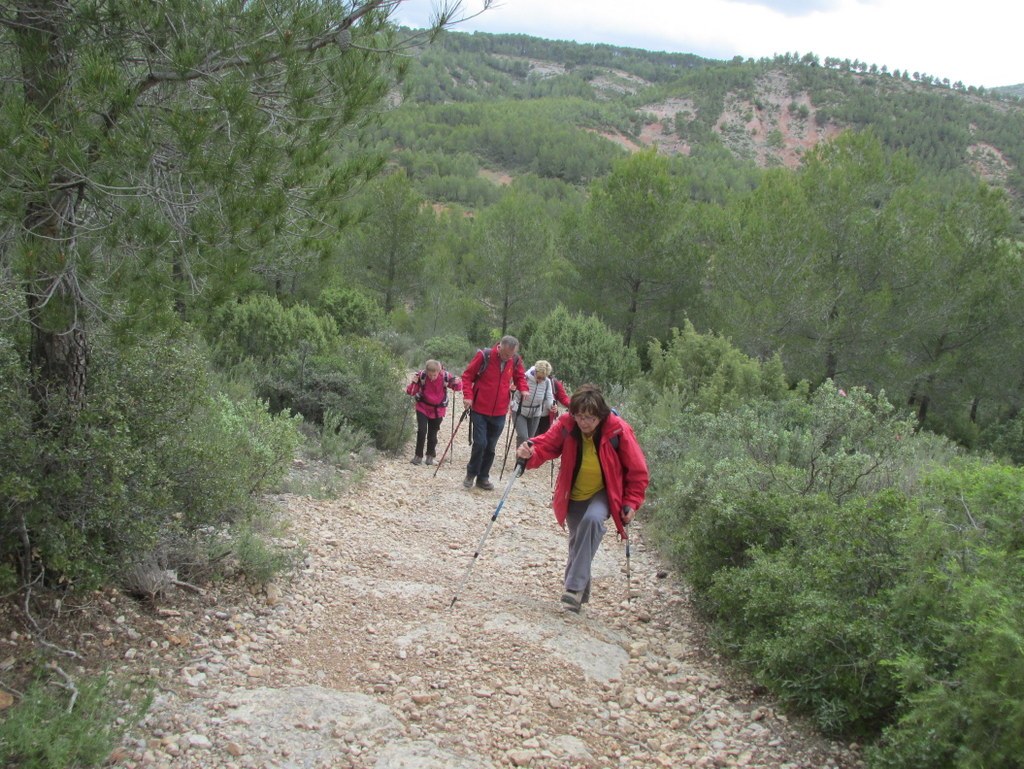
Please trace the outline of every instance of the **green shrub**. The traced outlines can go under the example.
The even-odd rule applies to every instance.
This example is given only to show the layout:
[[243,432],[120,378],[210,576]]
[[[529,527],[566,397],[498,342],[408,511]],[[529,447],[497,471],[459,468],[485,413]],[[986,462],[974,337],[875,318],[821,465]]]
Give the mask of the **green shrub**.
[[269,361],[291,355],[307,356],[321,354],[331,349],[338,336],[338,327],[331,317],[318,314],[306,305],[284,306],[274,297],[259,294],[251,296],[240,302],[223,305],[214,313],[208,326],[208,336],[218,364],[226,366],[251,358],[260,361]]
[[593,383],[607,389],[615,385],[627,385],[639,375],[639,360],[635,351],[625,346],[621,335],[612,331],[595,316],[573,315],[560,305],[539,322],[530,340],[530,359],[545,359],[551,362],[556,376],[575,387],[585,383]]
[[317,457],[338,467],[347,468],[352,465],[352,457],[365,457],[367,448],[372,444],[366,433],[357,428],[353,428],[340,413],[332,409],[327,409],[324,416],[324,421],[318,433],[319,453]]
[[295,361],[265,374],[258,383],[258,393],[268,399],[272,412],[288,411],[300,414],[311,423],[323,425],[327,411],[333,411],[353,428],[369,435],[377,448],[386,451],[396,451],[403,446],[411,428],[403,417],[409,405],[402,383],[404,371],[401,361],[376,340],[347,337],[340,345],[337,354],[314,357],[300,365]]
[[[455,335],[434,336],[426,340],[423,345],[424,359],[435,359],[442,362],[453,374],[460,374],[476,352],[476,348],[463,337]],[[423,361],[419,361],[413,365],[418,368],[422,366]]]
[[[130,564],[152,553],[162,540],[182,536],[203,527],[223,523],[250,512],[255,496],[279,479],[290,464],[298,439],[295,420],[271,416],[264,405],[250,398],[238,402],[210,396],[202,353],[184,329],[173,335],[145,337],[130,346],[118,345],[100,332],[94,335],[89,396],[80,408],[68,409],[54,396],[39,410],[20,393],[24,377],[16,363],[0,387],[0,396],[12,410],[5,421],[0,474],[0,527],[19,536],[3,538],[4,547],[15,547],[27,535],[35,561],[49,575],[85,586],[101,584]],[[36,425],[23,421],[33,414],[45,414]],[[9,360],[0,346],[0,367]]]
[[716,335],[697,333],[690,322],[686,321],[683,330],[674,329],[666,348],[655,339],[649,346],[650,371],[648,381],[657,391],[677,390],[682,396],[681,401],[683,405],[693,404],[698,410],[713,413],[737,407],[757,398],[780,399],[788,390],[780,359],[776,356],[766,363],[761,363],[745,355],[724,338]]
[[726,567],[715,574],[705,604],[718,620],[720,635],[760,681],[797,710],[811,714],[825,731],[867,734],[875,732],[894,711],[900,692],[891,668],[885,663],[898,640],[898,630],[891,620],[889,598],[905,570],[905,533],[912,506],[901,494],[893,492],[840,505],[820,495],[814,498],[789,498],[800,507],[791,510],[785,521],[785,538],[747,550],[745,564]]
[[152,700],[148,695],[130,705],[127,687],[115,687],[107,677],[75,681],[77,695],[71,708],[71,693],[65,680],[56,685],[40,679],[32,683],[19,703],[8,711],[0,721],[0,766],[24,769],[65,769],[103,766],[125,732],[140,719]]
[[992,425],[982,432],[978,441],[979,448],[987,450],[997,455],[1005,458],[1017,465],[1024,465],[1024,412],[1009,420]]
[[678,373],[665,373],[665,389],[650,388],[641,434],[658,493],[654,507],[654,534],[694,585],[697,603],[714,621],[718,638],[782,700],[814,717],[824,730],[871,735],[891,718],[900,699],[899,682],[888,661],[903,632],[892,620],[890,600],[906,568],[906,529],[915,507],[906,496],[920,486],[921,460],[936,453],[934,442],[915,435],[912,421],[897,413],[890,404],[859,389],[844,396],[830,386],[768,400],[757,386],[733,388],[751,400],[715,413],[700,413],[691,402],[700,385],[687,392],[667,384],[678,375],[686,383],[716,381],[714,357],[702,374],[697,359],[662,360]]
[[355,288],[333,286],[324,289],[318,298],[317,307],[324,313],[332,318],[336,324],[339,333],[346,335],[369,336],[384,329],[386,318],[383,309],[375,300]]
[[892,624],[900,630],[901,642],[891,653],[893,674],[898,677],[904,697],[898,720],[885,730],[883,738],[870,755],[873,766],[903,769],[948,766],[1006,769],[1019,766],[1024,750],[1024,516],[1024,472],[1016,468],[967,461],[939,471],[924,480],[919,513],[908,536],[907,574],[893,596]]
[[286,548],[273,543],[268,537],[265,528],[257,526],[258,521],[253,519],[240,522],[231,528],[229,535],[230,547],[238,569],[252,583],[261,587],[271,583],[277,576],[294,568],[299,562],[301,554],[298,550]]

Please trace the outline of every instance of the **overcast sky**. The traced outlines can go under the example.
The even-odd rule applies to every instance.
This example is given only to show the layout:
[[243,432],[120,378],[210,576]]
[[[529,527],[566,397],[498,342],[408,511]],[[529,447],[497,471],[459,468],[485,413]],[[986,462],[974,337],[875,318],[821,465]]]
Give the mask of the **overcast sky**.
[[[520,33],[548,39],[610,44],[656,51],[684,52],[715,59],[772,57],[775,53],[812,52],[822,59],[830,56],[927,74],[970,85],[991,87],[1024,83],[1024,58],[1019,51],[1024,33],[1024,3],[1017,0],[498,0],[494,8],[454,28],[465,32]],[[403,0],[394,18],[400,23],[416,28],[427,26],[432,8],[443,0]],[[483,0],[462,0],[462,16],[470,15],[482,8]]]

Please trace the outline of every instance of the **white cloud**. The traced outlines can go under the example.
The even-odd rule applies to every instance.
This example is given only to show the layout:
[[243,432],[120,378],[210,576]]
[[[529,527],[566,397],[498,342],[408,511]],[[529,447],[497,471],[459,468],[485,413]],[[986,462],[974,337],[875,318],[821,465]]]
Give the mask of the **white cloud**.
[[[637,0],[629,4],[619,0],[500,0],[497,6],[457,28],[467,32],[520,33],[538,37],[689,53],[717,59],[769,57],[777,53],[795,52],[854,59],[894,69],[915,71],[972,85],[997,86],[1024,82],[1024,61],[1017,54],[1020,30],[1024,24],[1024,5],[1006,0],[802,0]],[[397,12],[398,20],[411,26],[424,26],[429,18],[430,0],[405,0]],[[462,0],[463,13],[472,14],[482,8],[482,0]]]

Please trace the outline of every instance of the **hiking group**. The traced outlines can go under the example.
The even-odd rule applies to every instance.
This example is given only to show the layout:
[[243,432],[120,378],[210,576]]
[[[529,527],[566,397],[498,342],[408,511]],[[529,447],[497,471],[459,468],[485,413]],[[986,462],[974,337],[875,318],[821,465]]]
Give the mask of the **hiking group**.
[[[518,339],[505,335],[494,347],[477,352],[459,378],[448,374],[437,361],[429,360],[405,391],[415,397],[418,429],[413,464],[422,464],[425,450],[426,464],[434,464],[438,430],[448,402],[448,390],[462,393],[471,428],[471,451],[463,487],[493,490],[490,472],[507,415],[511,413],[517,440],[517,475],[525,469],[535,469],[547,461],[561,459],[551,503],[557,522],[569,532],[562,605],[576,613],[590,600],[592,563],[611,518],[620,538],[628,541],[627,527],[644,500],[649,478],[645,457],[630,425],[609,407],[598,386],[587,384],[580,386],[569,397],[561,383],[553,377],[551,363],[540,359],[527,372],[518,353]],[[567,408],[567,413],[559,415],[558,404]]]

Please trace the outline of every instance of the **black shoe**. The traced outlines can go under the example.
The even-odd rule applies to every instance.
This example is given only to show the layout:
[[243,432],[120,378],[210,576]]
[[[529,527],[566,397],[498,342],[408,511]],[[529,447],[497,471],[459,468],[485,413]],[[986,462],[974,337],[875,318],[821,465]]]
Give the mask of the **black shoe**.
[[471,474],[467,474],[466,478],[464,479],[463,484],[464,488],[468,489],[472,488],[475,480],[475,476]]
[[575,613],[579,613],[581,609],[582,599],[582,591],[572,591],[566,590],[561,597],[561,602],[565,607],[567,609]]
[[411,464],[416,465],[420,465],[424,459],[420,456],[414,456],[412,460],[411,459]]
[[477,479],[476,484],[477,488],[485,490],[493,490],[495,485],[491,482],[489,478],[483,478],[481,479]]

